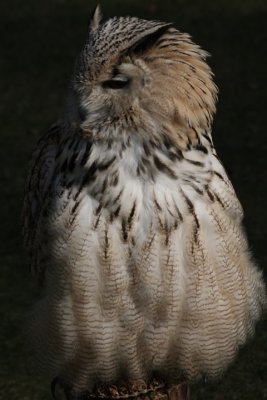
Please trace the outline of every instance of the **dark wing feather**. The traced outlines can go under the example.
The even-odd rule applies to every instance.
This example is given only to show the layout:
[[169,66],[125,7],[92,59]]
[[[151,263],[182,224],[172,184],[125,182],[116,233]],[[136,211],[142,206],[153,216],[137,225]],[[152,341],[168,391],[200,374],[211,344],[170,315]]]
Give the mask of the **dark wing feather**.
[[39,282],[43,282],[45,261],[46,255],[46,236],[45,231],[46,221],[49,211],[49,205],[51,201],[51,185],[56,165],[56,161],[62,129],[60,123],[52,126],[50,130],[40,139],[33,153],[31,158],[26,181],[22,217],[24,242],[29,252],[30,258],[31,271],[36,274]]

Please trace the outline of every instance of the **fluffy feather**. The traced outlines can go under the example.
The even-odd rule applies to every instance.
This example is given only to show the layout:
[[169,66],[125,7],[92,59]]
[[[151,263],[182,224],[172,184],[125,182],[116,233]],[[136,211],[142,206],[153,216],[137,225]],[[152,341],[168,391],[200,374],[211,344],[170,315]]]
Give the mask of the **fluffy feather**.
[[[42,298],[36,306],[36,318],[33,324],[36,346],[43,364],[50,369],[52,376],[59,376],[62,384],[78,392],[92,388],[97,382],[112,383],[124,379],[149,379],[154,373],[173,383],[182,375],[194,381],[202,376],[218,376],[233,359],[239,346],[253,333],[254,326],[266,301],[261,274],[252,260],[241,223],[243,212],[232,186],[215,152],[210,133],[217,91],[210,69],[205,62],[206,53],[193,43],[189,37],[164,23],[127,18],[114,18],[94,28],[77,62],[66,117],[40,141],[34,154],[28,178],[24,209],[25,237],[32,255],[32,268],[43,285]],[[114,78],[123,82],[124,88],[116,89],[107,87]]]

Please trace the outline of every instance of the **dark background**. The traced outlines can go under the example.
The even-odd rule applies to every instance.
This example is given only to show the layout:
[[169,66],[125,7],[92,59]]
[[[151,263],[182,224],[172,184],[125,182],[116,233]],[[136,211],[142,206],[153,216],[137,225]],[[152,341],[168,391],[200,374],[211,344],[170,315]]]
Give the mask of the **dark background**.
[[[38,377],[31,365],[31,355],[25,345],[26,320],[35,294],[28,270],[27,259],[22,249],[20,215],[27,161],[34,144],[39,136],[62,114],[68,82],[72,72],[74,60],[83,43],[90,14],[95,4],[88,0],[2,0],[0,7],[0,112],[1,116],[0,147],[0,183],[1,187],[0,206],[0,249],[1,255],[0,302],[0,400],[40,400],[49,399],[48,382],[43,378]],[[227,169],[245,210],[245,223],[252,251],[259,265],[267,272],[266,238],[267,158],[267,101],[266,97],[267,53],[267,0],[150,0],[102,0],[101,4],[106,17],[127,14],[146,18],[173,21],[179,30],[189,32],[195,41],[212,54],[209,61],[215,73],[215,79],[220,90],[218,108],[213,131],[214,140],[220,157]],[[218,382],[195,385],[193,391],[193,400],[267,399],[267,320],[265,316],[257,326],[255,338],[240,351],[236,361]]]

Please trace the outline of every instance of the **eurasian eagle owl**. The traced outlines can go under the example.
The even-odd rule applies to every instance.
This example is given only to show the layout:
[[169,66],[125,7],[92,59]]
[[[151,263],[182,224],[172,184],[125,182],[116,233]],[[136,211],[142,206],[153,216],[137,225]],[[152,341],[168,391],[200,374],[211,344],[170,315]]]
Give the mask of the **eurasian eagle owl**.
[[42,296],[36,307],[34,326],[36,347],[43,363],[59,380],[69,397],[89,392],[99,383],[109,384],[139,380],[147,381],[156,376],[169,383],[178,381],[182,376],[189,380],[218,376],[233,359],[239,346],[251,335],[265,301],[264,287],[261,274],[252,260],[242,226],[242,209],[227,175],[216,153],[211,136],[211,127],[217,94],[211,71],[205,60],[207,53],[192,42],[189,35],[180,32],[168,23],[127,17],[113,18],[102,23],[98,7],[92,17],[85,46],[77,60],[70,90],[66,114],[39,142],[33,156],[26,187],[24,211],[25,238],[30,250],[32,268],[42,287]]

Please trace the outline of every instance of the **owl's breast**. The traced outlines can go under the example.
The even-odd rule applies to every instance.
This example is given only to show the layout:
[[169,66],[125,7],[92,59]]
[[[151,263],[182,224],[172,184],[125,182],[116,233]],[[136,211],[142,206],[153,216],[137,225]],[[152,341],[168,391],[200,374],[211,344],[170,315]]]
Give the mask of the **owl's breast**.
[[[183,214],[187,206],[184,199],[179,206],[180,194],[175,184],[171,185],[168,178],[165,186],[155,178],[144,179],[137,171],[138,161],[129,156],[118,162],[111,157],[97,164],[96,158],[83,172],[85,177],[77,178],[75,185],[65,184],[74,177],[58,178],[58,182],[64,183],[61,188],[55,187],[58,193],[49,222],[49,235],[51,244],[52,264],[47,275],[51,306],[57,318],[53,323],[58,332],[64,332],[63,345],[68,355],[71,349],[85,345],[94,347],[94,358],[89,363],[90,351],[84,356],[92,375],[96,368],[105,381],[115,376],[124,364],[128,374],[133,378],[144,377],[150,370],[159,368],[168,358],[182,316],[186,285],[186,278],[183,249],[181,245],[183,234]],[[52,297],[56,301],[52,305]],[[59,317],[63,313],[65,317]]]
[[49,354],[47,337],[52,337],[60,350],[54,363],[60,367],[70,365],[69,371],[76,371],[75,385],[85,387],[96,378],[108,383],[118,379],[122,370],[130,379],[145,378],[155,371],[176,380],[181,370],[193,379],[201,374],[216,375],[232,360],[238,346],[252,331],[253,321],[258,318],[263,292],[260,276],[248,256],[246,240],[240,227],[242,211],[233,189],[217,157],[193,151],[175,158],[157,150],[144,161],[144,148],[139,146],[128,150],[106,149],[105,158],[97,146],[90,153],[90,160],[86,159],[86,149],[77,156],[75,168],[62,168],[54,181],[54,195],[48,220],[47,240],[50,244],[50,265],[47,269],[47,291],[43,307],[50,319],[41,326],[46,326],[44,341]]

